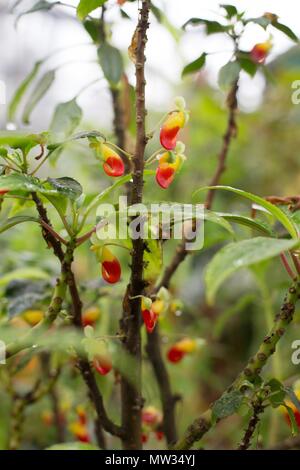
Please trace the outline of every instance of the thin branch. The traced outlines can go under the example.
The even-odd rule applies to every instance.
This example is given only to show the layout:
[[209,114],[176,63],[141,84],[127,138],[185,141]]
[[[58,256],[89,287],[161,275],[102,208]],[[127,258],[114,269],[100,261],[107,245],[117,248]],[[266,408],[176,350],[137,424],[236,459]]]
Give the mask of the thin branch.
[[175,413],[175,404],[182,398],[178,395],[173,395],[168,372],[161,352],[159,326],[157,325],[153,332],[148,334],[146,350],[153,369],[160,392],[160,396],[162,405],[163,417],[163,421],[162,428],[169,446],[175,443],[177,439],[177,435]]
[[[222,175],[226,169],[226,162],[230,146],[232,139],[236,136],[237,130],[236,118],[237,106],[238,79],[236,80],[233,85],[228,95],[227,100],[227,105],[229,113],[228,118],[227,128],[224,136],[221,150],[218,157],[218,165],[215,173],[210,181],[209,186],[213,186],[218,185],[221,179]],[[207,209],[211,209],[215,195],[215,191],[209,190],[206,198],[205,205]]]
[[[224,394],[235,389],[239,390],[245,381],[253,383],[260,374],[262,369],[266,364],[269,359],[274,353],[278,342],[285,333],[288,326],[293,319],[296,304],[300,294],[300,283],[299,281],[292,284],[288,291],[281,309],[280,313],[276,315],[272,329],[262,342],[257,352],[249,361],[244,369],[229,388]],[[200,440],[212,427],[212,414],[211,407],[189,426],[181,439],[172,447],[176,450],[183,450],[190,449],[196,441]]]
[[[108,417],[105,410],[101,393],[98,387],[91,367],[88,360],[85,358],[79,358],[78,363],[80,371],[87,386],[93,403],[100,421],[105,430],[116,436],[121,436],[121,428],[113,423]],[[82,309],[82,304],[77,286],[76,280],[72,269],[71,262],[67,267],[68,286],[72,302],[73,316],[73,322],[76,327],[81,329],[82,327],[81,317]],[[64,253],[60,242],[53,236],[51,232],[43,231],[43,236],[49,247],[52,247],[55,255],[62,263],[64,259]],[[41,220],[47,223],[51,227],[51,223],[48,217],[46,209],[36,194],[33,194],[33,198],[35,202]],[[103,442],[102,440],[97,444],[101,445]],[[73,251],[72,253],[72,261],[73,259]]]
[[260,414],[264,411],[264,407],[262,405],[260,401],[256,402],[258,403],[253,404],[253,413],[249,421],[247,428],[240,444],[238,447],[238,450],[247,450],[250,446],[256,429],[260,421]]
[[[123,445],[124,449],[135,450],[141,448],[141,411],[143,404],[141,393],[141,337],[140,333],[141,319],[141,300],[140,296],[144,290],[145,284],[143,278],[143,264],[144,242],[142,238],[133,241],[130,283],[126,291],[123,302],[123,315],[121,321],[121,329],[125,335],[123,346],[127,353],[135,359],[135,368],[129,373],[133,376],[131,380],[123,375],[121,379],[122,425],[124,432]],[[137,131],[135,151],[133,159],[133,167],[131,193],[131,204],[141,203],[143,199],[143,185],[144,155],[147,142],[145,127],[146,110],[145,105],[145,75],[144,71],[146,58],[145,54],[150,4],[150,0],[143,0],[137,27],[137,40],[135,69],[136,75],[136,123]]]

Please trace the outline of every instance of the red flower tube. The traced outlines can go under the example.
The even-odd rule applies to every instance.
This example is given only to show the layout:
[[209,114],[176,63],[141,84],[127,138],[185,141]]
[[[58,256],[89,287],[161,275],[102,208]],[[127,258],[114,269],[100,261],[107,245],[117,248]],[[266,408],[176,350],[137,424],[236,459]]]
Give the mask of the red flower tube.
[[93,365],[96,371],[101,375],[107,375],[112,369],[112,364],[111,360],[109,356],[96,356],[93,361]]

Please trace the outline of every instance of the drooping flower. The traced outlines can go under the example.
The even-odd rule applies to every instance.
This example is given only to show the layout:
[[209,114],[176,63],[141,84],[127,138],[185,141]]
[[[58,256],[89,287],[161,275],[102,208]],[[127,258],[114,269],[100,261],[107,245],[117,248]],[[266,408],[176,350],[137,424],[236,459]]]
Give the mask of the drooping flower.
[[250,52],[250,56],[253,62],[257,63],[258,64],[264,64],[264,63],[269,52],[272,47],[271,41],[267,41],[263,43],[259,43],[254,46]]
[[168,350],[167,355],[168,360],[173,363],[177,363],[181,361],[185,354],[182,350],[181,352],[175,345]]
[[175,363],[180,362],[186,354],[194,353],[193,352],[197,350],[198,345],[197,341],[189,338],[183,338],[183,339],[174,344],[168,351],[167,353],[167,357],[170,362]]
[[159,156],[158,157],[159,163],[156,172],[156,180],[160,187],[167,189],[170,185],[174,179],[176,171],[180,168],[183,159],[183,155],[176,155],[171,152],[166,152]]
[[153,428],[162,421],[162,416],[159,410],[157,409],[153,406],[148,406],[142,410],[142,422],[147,425]]
[[105,246],[102,249],[101,258],[102,272],[102,276],[105,281],[111,284],[117,283],[120,279],[121,275],[121,266],[118,260],[109,249]]
[[164,303],[162,300],[158,299],[153,302],[149,298],[145,297],[142,298],[142,303],[141,308],[143,320],[148,333],[152,333],[155,327],[158,320],[159,314],[163,311],[164,307]]
[[91,441],[88,430],[86,424],[84,424],[79,421],[75,421],[69,425],[69,429],[80,442],[88,443]]
[[184,110],[177,110],[170,113],[167,117],[160,131],[160,142],[163,147],[168,150],[174,150],[176,146],[177,138],[180,129],[184,127],[186,120],[186,116]]
[[103,168],[105,172],[108,176],[117,177],[121,176],[123,175],[125,171],[125,167],[122,159],[118,153],[105,144],[101,144],[102,157],[104,161],[103,166]]
[[91,307],[85,310],[82,315],[82,324],[84,327],[89,326],[94,326],[97,320],[99,319],[100,315],[100,310],[99,308],[95,306],[96,307]]
[[96,371],[101,375],[107,375],[112,369],[112,362],[109,356],[107,355],[98,355],[94,358],[93,363],[93,365]]
[[98,158],[103,159],[103,168],[105,172],[108,176],[117,177],[121,176],[125,173],[125,168],[124,163],[120,155],[108,145],[96,139],[92,139],[90,142],[90,148],[93,149]]

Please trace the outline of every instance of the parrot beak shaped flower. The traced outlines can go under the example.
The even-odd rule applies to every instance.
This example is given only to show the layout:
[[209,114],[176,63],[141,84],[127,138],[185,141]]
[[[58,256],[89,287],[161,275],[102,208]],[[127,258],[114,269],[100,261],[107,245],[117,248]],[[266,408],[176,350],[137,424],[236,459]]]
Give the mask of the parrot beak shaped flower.
[[0,189],[0,196],[1,196],[9,192],[9,190],[4,188],[2,189]]
[[181,361],[185,354],[184,352],[178,349],[176,345],[174,345],[168,350],[167,355],[168,360],[173,363],[177,363]]
[[107,175],[113,177],[118,177],[124,175],[125,169],[125,167],[122,159],[119,154],[112,149],[108,146],[104,144],[101,144],[101,150],[103,161],[104,159],[103,168],[104,170]]
[[141,308],[143,320],[148,333],[152,333],[156,325],[159,315],[163,310],[164,309],[164,305],[163,301],[159,300],[156,300],[152,303],[150,299],[146,298],[143,298]]
[[99,319],[100,315],[100,311],[98,307],[90,307],[83,312],[82,319],[82,324],[84,327],[89,326],[94,326],[97,320]]
[[170,152],[166,152],[158,157],[159,161],[158,167],[156,171],[156,180],[160,187],[164,189],[167,189],[173,181],[175,176],[176,171],[178,170],[181,165],[184,156],[178,155],[174,156],[174,154]]
[[96,356],[93,361],[93,365],[96,371],[101,375],[107,375],[112,369],[112,364],[111,360],[109,356]]
[[90,439],[86,425],[78,421],[71,423],[69,427],[70,430],[80,442],[89,443],[90,441]]
[[264,63],[269,52],[272,47],[272,45],[270,41],[265,41],[267,42],[256,44],[250,52],[250,56],[253,62],[257,64],[264,64]]
[[167,357],[170,362],[175,363],[180,362],[185,355],[188,354],[195,352],[197,349],[198,345],[197,341],[189,338],[183,338],[183,339],[174,344],[168,351],[167,353]]
[[142,310],[142,314],[144,323],[148,332],[151,333],[152,333],[156,325],[157,317],[153,311],[145,309],[146,310]]
[[120,280],[121,274],[121,266],[118,260],[113,254],[107,247],[103,247],[102,250],[101,258],[102,270],[102,276],[104,280],[110,284],[112,284],[116,283]]
[[160,187],[164,189],[167,189],[173,181],[174,179],[175,173],[175,169],[170,166],[171,165],[165,164],[160,166],[159,166],[156,171],[156,180]]
[[181,110],[177,110],[170,113],[166,119],[160,131],[160,140],[161,144],[165,149],[170,150],[175,149],[177,141],[177,136],[180,129],[184,127],[186,120],[185,112]]

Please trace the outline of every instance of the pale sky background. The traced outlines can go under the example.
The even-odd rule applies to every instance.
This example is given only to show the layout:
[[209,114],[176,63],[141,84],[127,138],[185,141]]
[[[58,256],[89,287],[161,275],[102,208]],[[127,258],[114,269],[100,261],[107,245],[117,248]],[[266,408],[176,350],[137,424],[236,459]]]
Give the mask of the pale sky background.
[[[86,84],[98,77],[101,72],[97,64],[88,62],[96,60],[95,48],[87,45],[89,38],[79,23],[73,19],[73,10],[69,8],[55,7],[50,15],[46,13],[38,13],[22,17],[16,30],[14,26],[14,17],[8,14],[8,8],[14,1],[0,0],[1,27],[0,31],[1,51],[0,78],[6,82],[8,99],[16,86],[31,69],[35,61],[58,49],[69,46],[76,46],[56,55],[46,64],[49,69],[65,62],[76,61],[61,68],[57,74],[57,79],[53,88],[33,115],[32,127],[38,130],[47,123],[53,111],[53,104],[70,99]],[[215,87],[218,69],[230,59],[230,42],[224,41],[224,37],[218,34],[205,38],[201,28],[194,28],[183,34],[178,46],[169,32],[153,20],[149,34],[149,41],[147,45],[147,78],[148,85],[147,96],[148,106],[163,111],[170,105],[174,94],[180,85],[182,68],[190,61],[196,58],[203,52],[214,52],[207,60],[206,75]],[[154,3],[165,11],[171,23],[179,27],[187,20],[193,16],[219,20],[220,11],[219,4],[227,2],[210,0],[154,0]],[[246,11],[248,17],[260,16],[266,11],[274,12],[280,17],[280,21],[291,27],[300,38],[300,2],[296,0],[233,0],[229,2]],[[87,119],[95,119],[99,126],[105,125],[110,114],[110,97],[104,80],[89,89],[80,96],[79,103],[85,108]],[[119,10],[115,0],[108,0],[112,7],[106,18],[114,23],[112,39],[112,43],[126,51],[131,39],[135,27],[137,15],[137,3],[124,5],[124,9],[134,20],[128,21],[119,18]],[[240,90],[240,104],[247,112],[254,109],[260,104],[265,80],[258,74],[253,80],[243,75]],[[250,50],[255,43],[268,39],[268,33],[258,26],[249,26],[241,46],[246,50]],[[273,30],[274,45],[270,60],[293,45],[292,41],[278,31]],[[133,81],[133,66],[129,65],[128,71],[129,77]],[[25,7],[35,2],[31,0],[24,0],[21,4]],[[64,0],[68,4],[77,5],[79,0]],[[100,107],[95,106],[96,99],[101,103]],[[2,117],[5,111],[1,105]]]

